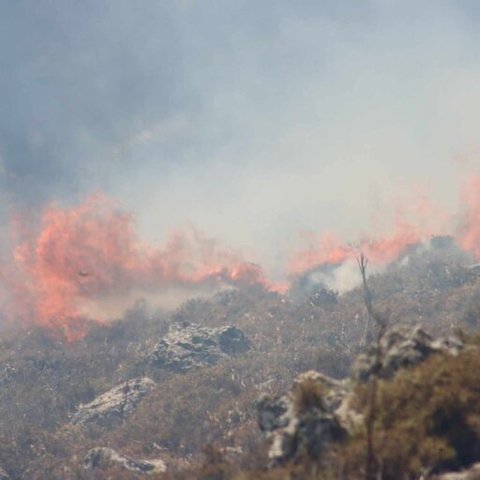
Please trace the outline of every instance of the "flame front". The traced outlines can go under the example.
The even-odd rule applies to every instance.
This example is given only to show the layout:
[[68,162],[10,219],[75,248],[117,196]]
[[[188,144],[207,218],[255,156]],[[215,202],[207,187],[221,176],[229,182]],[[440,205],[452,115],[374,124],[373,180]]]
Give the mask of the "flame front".
[[[31,222],[16,216],[13,228],[21,235],[14,248],[11,261],[4,262],[0,270],[4,293],[1,299],[5,316],[14,322],[25,324],[34,323],[62,333],[68,340],[84,336],[86,321],[89,316],[85,309],[86,303],[108,297],[127,297],[132,292],[151,292],[173,287],[190,288],[208,285],[217,288],[222,285],[247,285],[258,284],[272,291],[283,292],[288,289],[288,285],[271,282],[260,266],[246,261],[240,253],[223,247],[194,228],[170,233],[164,245],[151,245],[138,237],[133,216],[104,195],[96,194],[77,207],[67,208],[52,205],[44,210],[37,230],[32,232]],[[430,221],[408,222],[403,215],[398,215],[392,232],[381,237],[364,236],[351,243],[342,242],[334,233],[308,236],[308,246],[294,251],[287,262],[286,275],[295,276],[323,265],[337,265],[352,260],[361,250],[375,265],[385,265],[399,258],[409,247],[420,243],[439,233],[432,228],[437,216],[444,225],[446,214],[437,207],[426,206],[425,198],[417,210],[431,217]],[[450,232],[459,246],[480,260],[480,176],[472,175],[465,184],[461,196],[463,209],[459,226],[458,215],[450,215]],[[102,321],[107,318],[97,315],[92,320]]]
[[78,207],[67,209],[51,206],[43,214],[39,234],[23,240],[14,250],[15,272],[9,279],[10,294],[13,300],[6,310],[10,316],[52,328],[60,328],[69,339],[82,335],[82,301],[113,295],[127,295],[131,290],[144,291],[173,286],[193,286],[203,284],[229,284],[258,283],[271,287],[259,266],[243,261],[239,254],[219,247],[215,242],[206,238],[195,230],[172,233],[164,247],[153,247],[139,240],[134,230],[134,223],[132,215],[116,207],[113,201],[102,195],[95,195]]
[[337,265],[356,257],[360,252],[364,253],[371,262],[377,265],[385,265],[396,260],[412,246],[427,241],[433,236],[448,233],[453,236],[459,246],[480,261],[480,175],[471,175],[464,183],[461,193],[462,208],[461,215],[462,219],[460,227],[456,226],[458,214],[449,215],[422,195],[409,209],[417,213],[417,223],[407,221],[401,213],[404,209],[399,209],[393,231],[381,237],[365,236],[352,243],[344,243],[334,233],[327,233],[317,237],[312,234],[306,236],[308,245],[294,252],[289,262],[289,272],[293,275],[297,275],[323,265]]
[[480,260],[480,176],[476,175],[469,178],[465,184],[462,193],[462,203],[466,206],[463,220],[457,234],[457,242],[463,249],[472,253],[476,259]]

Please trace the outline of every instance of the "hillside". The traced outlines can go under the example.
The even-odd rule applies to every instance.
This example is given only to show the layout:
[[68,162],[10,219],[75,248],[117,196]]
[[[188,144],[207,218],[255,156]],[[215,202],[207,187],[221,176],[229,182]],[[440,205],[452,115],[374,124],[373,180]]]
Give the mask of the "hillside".
[[[365,310],[361,287],[339,294],[305,279],[299,279],[286,294],[274,293],[259,285],[225,290],[207,299],[192,299],[173,312],[156,311],[140,300],[122,318],[105,325],[92,323],[85,338],[74,342],[62,341],[41,328],[5,333],[0,344],[1,371],[0,376],[0,466],[14,479],[77,479],[138,478],[143,468],[152,474],[147,478],[359,478],[365,438],[361,433],[320,458],[309,456],[269,470],[268,443],[256,423],[259,398],[285,394],[300,373],[313,369],[338,380],[350,378],[354,359],[364,351]],[[477,439],[479,394],[476,379],[480,354],[468,348],[453,360],[440,354],[420,365],[410,374],[379,380],[378,407],[383,427],[377,426],[376,435],[387,435],[383,457],[390,467],[384,469],[384,478],[414,478],[446,469],[464,467],[480,459],[471,448],[433,433],[422,422],[433,421],[426,399],[433,395],[444,408],[448,399],[445,432],[457,416],[468,419],[472,438]],[[470,258],[446,239],[438,239],[427,248],[417,248],[369,279],[376,309],[391,326],[419,324],[434,337],[460,335],[466,345],[477,345],[473,336],[480,320],[480,277]],[[114,413],[98,414],[98,403],[92,417],[88,408],[81,411],[85,420],[74,420],[82,407],[114,388],[102,409],[118,403]],[[111,447],[132,469],[104,464],[90,449]],[[355,391],[359,410],[366,409],[365,391],[361,384]],[[163,461],[157,471],[148,460]],[[407,422],[417,423],[419,430],[412,431]],[[412,398],[412,383],[423,388],[415,388],[416,397]],[[433,472],[422,471],[429,461]],[[435,379],[444,378],[437,386]]]

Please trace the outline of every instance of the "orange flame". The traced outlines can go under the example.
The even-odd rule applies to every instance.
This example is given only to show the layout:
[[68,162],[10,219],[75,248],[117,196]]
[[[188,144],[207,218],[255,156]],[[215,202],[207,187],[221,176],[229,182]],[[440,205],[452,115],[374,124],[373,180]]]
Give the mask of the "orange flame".
[[466,211],[464,216],[463,223],[456,235],[459,246],[465,250],[473,254],[476,259],[480,260],[480,175],[473,175],[466,181],[462,191],[462,201],[466,207]]
[[[417,196],[408,204],[402,201],[401,208],[397,208],[397,220],[393,233],[381,238],[370,238],[366,237],[358,241],[355,245],[342,243],[334,234],[325,234],[318,239],[312,235],[308,236],[309,245],[294,254],[289,264],[289,272],[294,275],[299,274],[325,264],[339,264],[353,258],[362,252],[376,265],[385,265],[399,258],[410,246],[418,244],[436,235],[443,235],[448,233],[445,226],[453,223],[454,218],[450,218],[447,213],[428,199],[424,191],[417,188]],[[470,175],[462,188],[461,199],[464,212],[461,227],[450,231],[456,241],[457,245],[480,261],[480,175]],[[417,218],[418,225],[404,220],[407,216]]]
[[307,235],[310,245],[306,248],[296,253],[290,261],[289,268],[290,273],[295,274],[300,274],[313,268],[319,265],[333,264],[333,265],[342,263],[355,255],[355,249],[351,246],[342,244],[340,240],[332,233],[323,235],[317,242],[313,234]]
[[[21,238],[13,252],[13,265],[6,262],[0,267],[0,278],[4,287],[0,300],[8,317],[24,324],[34,322],[60,332],[69,340],[84,336],[86,322],[83,306],[89,301],[117,295],[126,297],[129,292],[152,292],[173,286],[220,285],[224,284],[241,285],[259,284],[272,291],[285,292],[289,286],[270,282],[259,266],[248,262],[237,252],[224,248],[194,229],[172,232],[164,245],[154,246],[141,241],[137,236],[133,217],[103,195],[94,195],[78,207],[66,208],[52,205],[45,209],[36,230],[31,218],[14,220],[14,229]],[[341,264],[363,252],[374,265],[385,265],[399,258],[411,246],[426,240],[446,224],[447,215],[421,192],[419,203],[402,201],[393,232],[382,237],[362,237],[355,243],[345,243],[332,233],[317,236],[307,235],[308,245],[294,254],[288,264],[288,272],[297,275],[323,264]],[[465,211],[462,226],[452,232],[459,246],[480,260],[480,176],[474,174],[465,184],[462,195]],[[410,219],[416,215],[417,224]]]
[[293,257],[290,263],[289,268],[290,273],[296,275],[312,269],[318,266],[330,264],[331,265],[340,264],[357,256],[362,251],[374,264],[383,265],[389,263],[395,260],[400,256],[412,245],[419,243],[422,239],[416,228],[407,224],[399,223],[394,233],[383,238],[374,239],[366,238],[359,241],[356,245],[348,244],[344,244],[336,237],[332,234],[327,234],[321,237],[319,241],[309,245],[309,247],[296,253]]
[[79,327],[82,314],[79,306],[82,299],[98,298],[106,295],[126,293],[133,289],[148,289],[174,285],[182,286],[197,285],[209,282],[213,284],[228,283],[233,284],[256,283],[274,289],[274,285],[267,281],[261,268],[256,265],[244,262],[239,254],[221,248],[213,241],[206,238],[193,229],[190,233],[173,233],[164,248],[156,248],[139,241],[135,233],[133,219],[130,214],[117,208],[113,202],[103,195],[95,195],[78,207],[66,209],[50,206],[43,214],[40,231],[37,235],[23,241],[14,251],[14,258],[17,269],[10,291],[20,300],[21,309],[12,308],[17,317],[30,318],[38,324],[52,328],[60,328],[67,338],[73,339],[85,333]]

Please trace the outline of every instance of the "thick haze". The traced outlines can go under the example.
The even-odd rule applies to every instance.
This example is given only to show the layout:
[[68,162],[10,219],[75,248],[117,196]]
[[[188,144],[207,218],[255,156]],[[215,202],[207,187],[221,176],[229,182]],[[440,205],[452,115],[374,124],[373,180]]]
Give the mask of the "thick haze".
[[54,199],[67,204],[81,201],[93,191],[103,191],[136,213],[141,230],[149,239],[162,240],[171,229],[191,224],[228,245],[245,251],[254,260],[261,256],[275,272],[279,260],[304,231],[336,230],[344,234],[381,227],[398,201],[429,194],[436,203],[454,208],[462,175],[479,166],[480,84],[480,8],[476,1],[295,1],[208,1],[0,0],[0,128],[1,190],[4,207],[32,210]]

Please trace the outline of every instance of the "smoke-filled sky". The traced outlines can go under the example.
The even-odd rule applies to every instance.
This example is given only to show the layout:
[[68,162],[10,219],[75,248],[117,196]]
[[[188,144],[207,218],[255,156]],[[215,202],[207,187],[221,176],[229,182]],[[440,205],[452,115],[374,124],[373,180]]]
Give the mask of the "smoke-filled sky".
[[142,233],[151,240],[164,240],[170,229],[192,224],[208,235],[263,261],[274,274],[282,259],[303,232],[339,231],[341,235],[381,227],[398,203],[408,205],[427,195],[437,204],[454,208],[462,176],[480,165],[478,129],[480,122],[480,4],[473,0],[394,1],[390,0],[340,1],[240,0],[209,1],[160,0],[0,0],[0,129],[1,193],[5,209],[35,210],[53,200],[73,205],[100,190],[134,213]]

